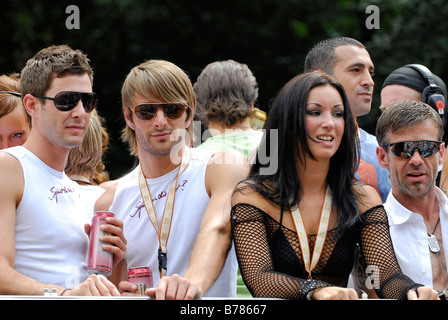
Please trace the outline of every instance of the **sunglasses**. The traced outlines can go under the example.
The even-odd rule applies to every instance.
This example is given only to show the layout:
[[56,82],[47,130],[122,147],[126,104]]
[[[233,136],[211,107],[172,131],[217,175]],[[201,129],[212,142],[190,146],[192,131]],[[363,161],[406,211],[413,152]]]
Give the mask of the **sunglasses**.
[[0,94],[8,94],[13,95],[19,97],[21,97],[21,94],[17,92],[7,91],[0,91]]
[[421,140],[419,141],[406,141],[388,144],[387,147],[390,147],[390,150],[393,155],[407,159],[411,158],[416,149],[422,157],[426,158],[440,151],[440,144],[444,143],[443,141]]
[[156,115],[159,109],[161,109],[167,118],[173,120],[179,119],[188,108],[185,104],[181,103],[143,103],[129,109],[141,120],[149,120],[153,119]]
[[38,98],[45,99],[53,101],[56,108],[61,111],[70,111],[76,107],[80,100],[82,100],[83,105],[85,112],[90,113],[96,106],[98,101],[96,93],[92,92],[63,91],[56,94],[54,98],[33,94],[32,95]]

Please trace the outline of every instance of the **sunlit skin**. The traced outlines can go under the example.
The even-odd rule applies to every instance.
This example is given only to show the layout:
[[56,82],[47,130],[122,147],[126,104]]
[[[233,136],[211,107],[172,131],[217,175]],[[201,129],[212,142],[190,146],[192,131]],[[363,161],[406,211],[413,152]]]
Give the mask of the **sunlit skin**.
[[30,126],[26,112],[23,107],[19,105],[11,112],[1,117],[0,118],[0,149],[9,148],[9,147],[18,146],[22,145],[27,139],[30,131]]
[[[166,117],[163,111],[160,108],[153,119],[149,120],[141,120],[125,107],[124,112],[126,121],[130,127],[135,131],[138,145],[138,151],[139,155],[147,154],[139,157],[144,159],[148,157],[161,159],[166,158],[166,161],[162,161],[165,168],[164,171],[168,172],[175,168],[178,164],[171,161],[172,152],[176,152],[175,146],[185,137],[185,129],[191,124],[191,112],[189,118],[187,111],[178,119],[173,120]],[[134,98],[134,106],[145,103],[154,103],[158,101],[149,101],[142,97],[138,96]],[[150,177],[151,173],[147,168],[144,173],[146,177]],[[154,164],[151,165],[154,169]]]
[[[70,148],[79,146],[82,142],[87,129],[90,118],[90,113],[86,113],[83,108],[82,101],[79,101],[77,106],[73,109],[69,111],[60,111],[56,109],[53,101],[48,100],[44,100],[44,105],[41,105],[41,113],[39,117],[39,123],[46,124],[39,126],[47,131],[47,137],[52,143],[61,145]],[[85,74],[80,76],[76,75],[71,75],[64,77],[54,79],[52,85],[45,95],[49,97],[54,97],[58,92],[64,91],[93,92],[88,75]]]
[[[88,127],[88,123],[90,119],[90,113],[85,112],[81,99],[76,107],[69,111],[61,111],[56,108],[53,101],[49,100],[43,100],[28,94],[23,98],[24,104],[32,118],[32,129],[28,138],[23,146],[40,157],[46,164],[55,169],[60,171],[64,170],[66,163],[66,159],[71,148],[78,146],[82,143]],[[80,75],[69,75],[59,78],[54,79],[51,86],[44,95],[48,97],[53,97],[58,93],[62,91],[92,92],[92,86],[89,78],[87,74]],[[59,156],[64,153],[64,157]]]
[[[140,147],[150,154],[157,156],[165,156],[169,154],[173,147],[178,141],[172,137],[173,131],[177,129],[184,129],[187,115],[186,111],[179,119],[172,120],[166,117],[163,111],[160,108],[153,119],[149,120],[141,120],[134,115],[131,116],[132,120],[129,121],[136,134],[137,141]],[[135,99],[135,105],[146,103],[152,103],[143,98],[137,97]],[[138,130],[134,129],[137,125],[143,129]]]
[[[415,202],[417,198],[424,198],[434,196],[434,186],[438,171],[438,166],[443,164],[445,148],[443,143],[439,152],[424,159],[416,150],[410,159],[405,159],[391,154],[380,147],[376,148],[380,165],[385,168],[389,169],[391,181],[397,188],[401,192],[393,191],[394,197],[402,204]],[[394,133],[388,133],[388,139],[390,143],[405,141],[430,140],[437,140],[435,125],[429,121],[414,126],[410,128],[404,128]]]
[[309,94],[306,109],[307,114],[305,120],[307,131],[309,135],[308,142],[312,155],[318,160],[324,160],[328,161],[337,151],[340,145],[344,131],[345,122],[343,117],[344,113],[344,108],[342,99],[338,91],[330,85],[314,87]]
[[372,98],[374,83],[372,78],[374,74],[374,65],[367,50],[353,45],[343,45],[345,46],[340,46],[335,49],[336,61],[333,70],[333,75],[343,86],[347,96],[353,116],[356,118],[369,113],[371,108]]

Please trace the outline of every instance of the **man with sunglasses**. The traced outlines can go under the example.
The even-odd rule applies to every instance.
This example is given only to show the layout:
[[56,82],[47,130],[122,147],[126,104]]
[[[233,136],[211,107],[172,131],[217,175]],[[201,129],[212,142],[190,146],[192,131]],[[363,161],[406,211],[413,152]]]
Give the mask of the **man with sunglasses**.
[[443,294],[448,286],[448,274],[446,260],[448,245],[448,204],[446,195],[436,186],[436,180],[438,173],[438,167],[444,162],[445,146],[443,140],[444,128],[440,117],[434,109],[423,102],[404,100],[391,105],[382,113],[377,123],[376,134],[378,142],[377,155],[380,165],[389,170],[392,186],[391,191],[384,205],[389,217],[390,231],[395,253],[403,272],[416,282],[432,288]]
[[165,60],[150,60],[133,68],[127,76],[122,87],[123,112],[126,123],[122,136],[130,147],[131,154],[137,156],[139,165],[108,188],[106,192],[96,203],[96,210],[108,210],[124,221],[124,231],[127,242],[127,251],[124,261],[113,270],[112,278],[124,295],[136,291],[138,286],[126,281],[129,267],[146,266],[151,269],[155,287],[145,291],[149,296],[158,299],[192,299],[204,295],[214,297],[236,297],[237,261],[232,248],[230,228],[230,199],[235,185],[248,174],[248,165],[243,155],[233,151],[213,153],[192,148],[193,118],[196,106],[196,99],[190,79],[179,67]]
[[[119,295],[117,288],[106,277],[87,274],[86,266],[88,243],[89,239],[86,233],[91,216],[85,210],[77,183],[68,178],[64,172],[70,149],[81,144],[87,129],[90,118],[90,112],[96,107],[96,95],[92,91],[93,72],[85,55],[64,45],[45,48],[28,61],[21,74],[21,93],[24,106],[31,119],[31,129],[29,137],[23,145],[5,149],[0,152],[0,232],[0,293],[14,295],[42,295],[46,289],[56,289],[57,295]],[[123,258],[126,249],[122,229],[122,222],[115,218],[110,218],[103,229],[111,234],[104,238],[104,250],[113,252],[116,264]]]
[[[426,66],[418,64],[407,64],[396,69],[387,76],[383,83],[381,93],[381,104],[379,108],[382,111],[395,102],[403,100],[412,100],[425,102],[432,106],[435,110],[439,110],[438,106],[445,106],[447,97],[447,90],[445,82],[435,74],[430,71]],[[439,166],[439,174],[436,183],[443,191],[448,185],[448,162],[446,158],[443,167]],[[445,128],[447,124],[446,119],[445,110],[440,116],[445,123]],[[448,141],[448,132],[445,132],[443,141]]]

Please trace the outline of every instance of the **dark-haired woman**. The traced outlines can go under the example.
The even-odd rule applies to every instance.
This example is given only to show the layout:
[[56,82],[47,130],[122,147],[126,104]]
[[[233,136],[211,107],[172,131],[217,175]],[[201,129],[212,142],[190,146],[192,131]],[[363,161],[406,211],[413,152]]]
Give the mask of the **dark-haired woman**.
[[[232,199],[232,232],[240,268],[244,281],[253,296],[293,299],[358,299],[356,291],[346,287],[354,261],[355,245],[359,244],[366,265],[377,271],[376,292],[380,298],[401,299],[437,299],[437,292],[417,284],[402,273],[394,255],[388,229],[387,216],[378,193],[372,187],[355,182],[354,175],[357,166],[358,142],[355,124],[342,86],[332,77],[317,73],[307,73],[295,77],[284,86],[274,101],[265,127],[265,131],[257,156],[248,178],[238,185]],[[268,153],[270,161],[265,160]]]

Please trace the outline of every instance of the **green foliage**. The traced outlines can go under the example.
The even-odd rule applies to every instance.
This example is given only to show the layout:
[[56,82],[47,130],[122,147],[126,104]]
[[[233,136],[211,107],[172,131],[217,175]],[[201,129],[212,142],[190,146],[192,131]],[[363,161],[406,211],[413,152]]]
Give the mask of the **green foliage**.
[[[356,38],[367,46],[376,67],[376,91],[371,113],[359,119],[360,126],[373,133],[378,114],[379,94],[383,79],[394,69],[406,63],[423,63],[444,79],[448,79],[447,53],[448,47],[447,23],[448,7],[442,0],[370,0],[339,0],[335,1],[321,0],[231,0],[227,1],[179,0],[134,0],[28,1],[10,0],[2,4],[1,21],[3,53],[0,57],[0,73],[19,72],[29,58],[37,51],[49,45],[65,43],[88,54],[95,71],[94,90],[100,95],[99,112],[105,117],[112,140],[107,165],[114,179],[133,165],[133,160],[127,156],[126,148],[119,140],[119,133],[124,123],[121,116],[120,91],[123,80],[132,67],[150,58],[165,59],[174,62],[187,72],[193,82],[206,64],[216,60],[232,59],[248,64],[259,82],[260,92],[258,107],[268,112],[270,101],[283,84],[298,73],[302,72],[305,55],[312,45],[325,38],[344,35]],[[374,4],[380,9],[380,29],[367,29],[365,25],[367,6]],[[80,29],[67,29],[65,23],[68,16],[65,12],[68,5],[77,5],[80,11]]]

